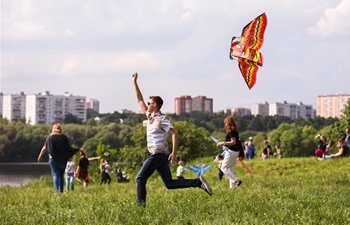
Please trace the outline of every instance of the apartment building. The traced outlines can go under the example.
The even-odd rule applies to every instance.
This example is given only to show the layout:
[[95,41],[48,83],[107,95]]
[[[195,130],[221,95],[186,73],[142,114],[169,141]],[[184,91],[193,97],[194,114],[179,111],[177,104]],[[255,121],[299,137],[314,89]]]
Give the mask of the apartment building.
[[99,113],[99,101],[96,99],[91,99],[87,100],[86,104],[86,108],[88,109],[92,109],[96,112]]
[[328,118],[330,117],[335,118],[340,118],[342,112],[341,112],[344,107],[344,106],[348,101],[350,98],[350,94],[335,94],[333,95],[321,95],[317,97],[317,106],[316,115],[321,117]]
[[269,104],[268,102],[264,102],[266,103],[254,104],[251,106],[251,114],[257,116],[255,115],[268,116],[269,114]]
[[313,109],[312,105],[305,105],[301,102],[295,103],[288,103],[285,101],[282,102],[272,103],[269,104],[269,115],[272,116],[277,115],[289,117],[293,119],[300,117],[304,119],[314,118]]
[[27,95],[26,98],[26,115],[25,113],[26,122],[32,125],[37,124],[44,124],[63,123],[64,119],[66,115],[71,114],[75,116],[80,119],[83,123],[86,122],[86,96],[74,96],[66,92],[62,95],[51,95],[48,91],[37,94]]
[[179,115],[182,113],[190,113],[192,110],[192,100],[191,96],[183,95],[185,96],[182,96],[175,98],[175,112],[178,116]]
[[17,94],[5,95],[2,96],[2,112],[3,118],[5,118],[11,121],[25,118],[26,109],[26,97],[24,93],[25,92],[21,92]]
[[205,96],[199,96],[192,98],[191,96],[186,95],[175,98],[174,104],[175,112],[178,116],[182,113],[189,113],[195,111],[199,111],[213,113],[213,100],[212,98],[208,98]]
[[243,108],[241,107],[239,108],[235,108],[233,112],[238,115],[241,116],[251,115],[251,109],[247,108]]

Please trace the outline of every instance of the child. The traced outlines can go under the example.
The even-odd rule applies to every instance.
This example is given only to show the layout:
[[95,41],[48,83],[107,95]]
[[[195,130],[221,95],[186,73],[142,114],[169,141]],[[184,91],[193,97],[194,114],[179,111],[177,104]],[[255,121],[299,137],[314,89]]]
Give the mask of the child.
[[222,180],[224,174],[221,170],[221,166],[224,158],[223,159],[223,155],[219,154],[216,156],[217,164],[218,172],[218,176],[219,180]]
[[186,169],[184,167],[184,163],[183,161],[179,161],[178,164],[179,166],[177,168],[177,173],[176,175],[178,179],[184,179],[183,174],[183,173]]
[[75,168],[75,164],[72,160],[72,158],[69,158],[68,162],[67,163],[65,171],[66,173],[66,189],[67,193],[69,191],[69,187],[71,187],[72,192],[74,189],[74,176]]

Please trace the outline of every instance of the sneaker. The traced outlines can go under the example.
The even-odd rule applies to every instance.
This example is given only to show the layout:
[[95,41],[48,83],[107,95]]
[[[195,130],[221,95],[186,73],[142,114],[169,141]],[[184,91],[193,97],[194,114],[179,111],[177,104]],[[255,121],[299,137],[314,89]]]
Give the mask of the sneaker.
[[238,182],[236,180],[235,184],[236,182],[236,187],[240,186],[242,183],[241,179],[240,181],[239,179]]
[[199,175],[199,179],[201,183],[200,186],[201,189],[205,190],[205,192],[207,192],[211,197],[212,193],[212,189],[211,187],[204,177],[204,176],[201,175],[200,177]]

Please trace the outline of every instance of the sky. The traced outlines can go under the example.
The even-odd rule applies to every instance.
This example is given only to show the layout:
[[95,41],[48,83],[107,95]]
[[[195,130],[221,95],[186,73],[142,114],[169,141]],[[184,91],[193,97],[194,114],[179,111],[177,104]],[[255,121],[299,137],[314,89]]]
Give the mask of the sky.
[[[251,104],[282,102],[295,103],[299,102],[316,107],[316,100],[319,95],[330,94],[350,94],[350,0],[222,0],[218,1],[206,0],[137,0],[133,1],[115,0],[1,0],[1,67],[0,90],[4,95],[22,92],[26,94],[36,94],[47,91],[54,95],[62,95],[66,92],[76,95],[99,100],[101,113],[110,113],[122,109],[128,109],[136,112],[140,111],[135,95],[131,73],[137,70],[139,86],[146,103],[151,95],[159,95],[164,99],[163,112],[174,113],[174,98],[184,95],[197,96],[205,96],[213,99],[214,112],[227,108],[251,108]],[[265,11],[268,19],[264,43],[260,50],[264,57],[264,65],[258,69],[256,85],[250,90],[245,83],[238,67],[237,60],[229,60],[229,52],[232,36],[240,36],[244,26]]]

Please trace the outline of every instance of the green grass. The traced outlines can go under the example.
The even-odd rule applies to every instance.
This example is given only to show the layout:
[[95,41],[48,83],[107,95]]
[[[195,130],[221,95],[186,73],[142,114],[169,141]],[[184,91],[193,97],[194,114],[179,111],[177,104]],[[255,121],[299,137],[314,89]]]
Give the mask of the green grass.
[[[241,164],[237,165],[236,174],[244,183],[235,190],[230,190],[228,181],[226,177],[220,182],[217,178],[217,170],[214,168],[206,172],[205,176],[210,183],[214,192],[213,196],[209,196],[202,190],[198,188],[167,190],[156,172],[147,182],[147,208],[138,207],[136,201],[136,188],[133,175],[130,183],[117,183],[114,179],[110,185],[100,185],[92,182],[85,190],[75,182],[75,191],[62,194],[53,194],[52,177],[43,177],[30,184],[17,188],[4,187],[0,188],[0,218],[1,224],[142,224],[173,224],[177,225],[220,224],[350,224],[350,158],[318,161],[313,158],[295,158],[291,159],[272,159],[263,161],[258,159],[246,162],[256,175],[250,176]],[[211,158],[204,158],[188,164],[193,165],[200,163],[215,165]],[[195,178],[196,174],[187,170],[184,175],[188,178]],[[176,165],[172,165],[172,170],[175,171]]]

